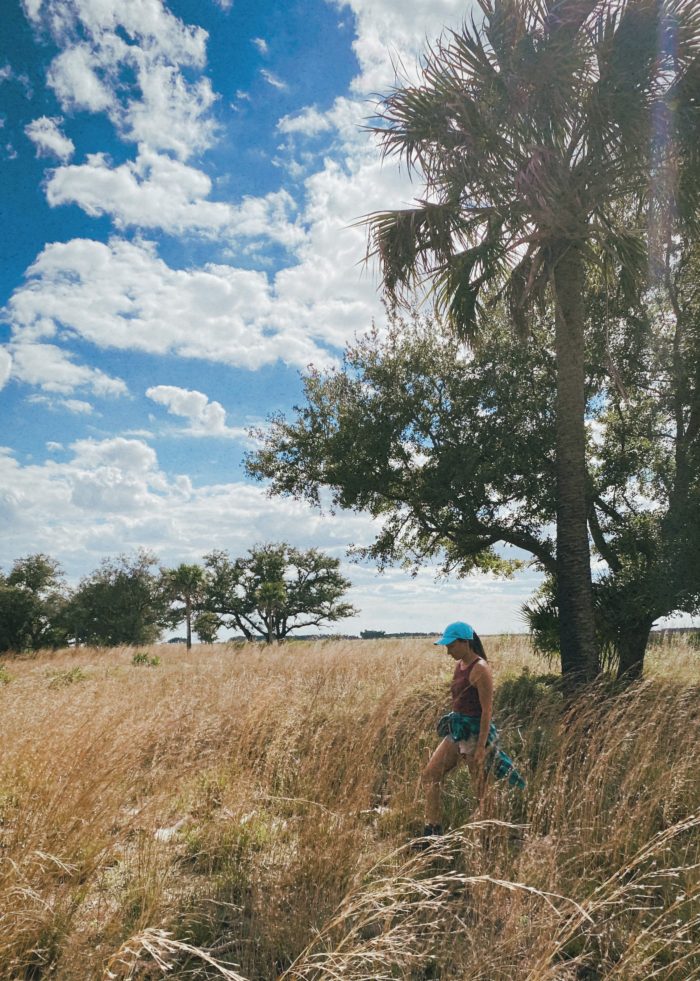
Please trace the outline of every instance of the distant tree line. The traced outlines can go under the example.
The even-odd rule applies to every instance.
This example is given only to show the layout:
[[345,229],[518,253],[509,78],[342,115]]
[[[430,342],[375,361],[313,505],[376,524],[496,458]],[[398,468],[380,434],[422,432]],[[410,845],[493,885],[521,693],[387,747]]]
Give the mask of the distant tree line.
[[339,561],[315,549],[300,550],[283,543],[255,546],[244,557],[234,558],[222,550],[205,555],[203,565],[183,563],[173,568],[160,567],[157,557],[147,550],[106,559],[74,589],[69,589],[58,561],[40,552],[16,560],[8,573],[0,572],[0,652],[21,652],[72,644],[102,646],[146,644],[158,641],[163,631],[185,623],[187,648],[191,647],[193,632],[205,643],[214,643],[220,629],[235,629],[248,640],[281,641],[294,630],[336,622],[357,612],[343,597],[351,583],[339,573]]

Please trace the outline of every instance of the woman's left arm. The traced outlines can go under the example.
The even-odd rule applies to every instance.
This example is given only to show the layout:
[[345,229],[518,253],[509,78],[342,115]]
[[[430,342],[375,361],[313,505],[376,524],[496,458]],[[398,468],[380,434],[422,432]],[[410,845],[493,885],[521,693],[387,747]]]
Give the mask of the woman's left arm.
[[477,747],[475,753],[475,763],[480,764],[484,762],[487,742],[493,710],[493,675],[490,667],[486,662],[482,662],[473,669],[472,681],[478,692],[481,708],[481,719]]

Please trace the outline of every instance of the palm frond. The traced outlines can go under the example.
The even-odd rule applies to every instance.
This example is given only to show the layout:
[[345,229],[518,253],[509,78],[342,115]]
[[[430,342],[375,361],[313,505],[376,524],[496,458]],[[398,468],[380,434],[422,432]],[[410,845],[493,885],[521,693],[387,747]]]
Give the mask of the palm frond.
[[649,266],[647,243],[644,229],[614,227],[609,224],[601,229],[598,244],[603,253],[608,257],[613,268],[618,270],[620,297],[628,303],[632,303],[639,294],[640,284],[644,283]]
[[384,273],[384,284],[390,296],[395,299],[402,287],[409,287],[417,281],[422,270],[429,268],[434,260],[445,261],[452,252],[452,242],[454,211],[452,204],[434,204],[422,201],[418,208],[370,214],[361,222],[370,225],[370,247],[367,257],[378,257]]
[[479,301],[479,295],[484,284],[494,282],[505,270],[506,260],[502,243],[497,236],[491,238],[487,236],[475,246],[455,255],[437,271],[434,279],[435,305],[439,314],[445,314],[460,340],[473,341],[478,334],[483,309]]

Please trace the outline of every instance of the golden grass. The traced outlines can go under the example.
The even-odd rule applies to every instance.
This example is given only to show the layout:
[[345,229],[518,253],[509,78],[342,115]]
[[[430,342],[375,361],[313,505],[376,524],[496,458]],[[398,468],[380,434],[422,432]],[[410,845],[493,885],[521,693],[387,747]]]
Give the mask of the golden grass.
[[0,978],[74,981],[173,978],[286,979],[468,979],[530,981],[611,978],[627,981],[700,979],[700,785],[696,765],[700,731],[700,657],[681,640],[651,650],[648,680],[616,696],[601,686],[564,714],[558,693],[523,637],[486,639],[498,684],[498,713],[505,744],[529,779],[524,795],[497,784],[490,786],[482,813],[476,812],[466,770],[453,775],[446,787],[446,812],[451,832],[427,852],[414,853],[408,843],[423,825],[418,775],[436,740],[433,724],[444,706],[449,667],[427,640],[298,642],[277,648],[158,646],[145,651],[161,663],[133,665],[133,649],[65,651],[3,662],[7,681],[0,688]]

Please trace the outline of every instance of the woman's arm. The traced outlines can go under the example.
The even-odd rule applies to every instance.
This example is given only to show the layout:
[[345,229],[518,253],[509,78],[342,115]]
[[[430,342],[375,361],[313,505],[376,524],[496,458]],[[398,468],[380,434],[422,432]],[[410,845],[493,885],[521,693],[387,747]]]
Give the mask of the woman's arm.
[[483,661],[473,667],[471,679],[478,692],[482,713],[477,746],[474,756],[475,762],[479,764],[483,763],[493,710],[493,676],[490,666]]

